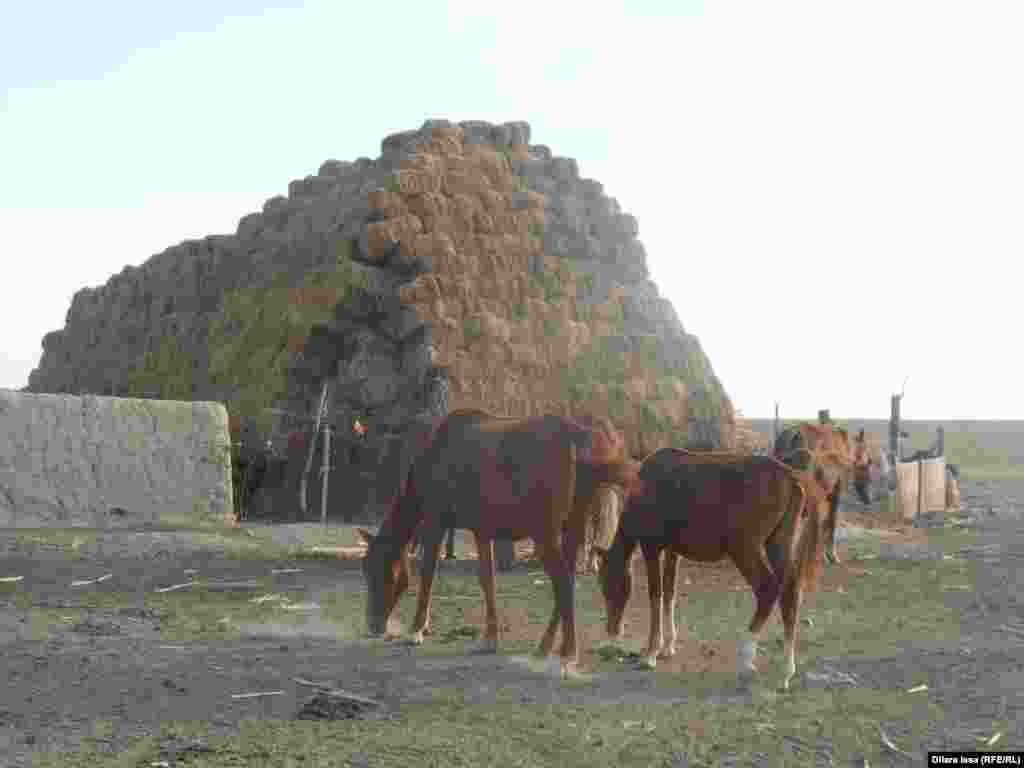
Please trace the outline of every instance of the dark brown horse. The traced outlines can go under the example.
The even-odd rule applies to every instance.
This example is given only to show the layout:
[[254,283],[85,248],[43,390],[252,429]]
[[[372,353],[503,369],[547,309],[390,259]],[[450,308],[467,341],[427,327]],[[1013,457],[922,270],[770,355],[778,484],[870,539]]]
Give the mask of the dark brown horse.
[[[749,627],[750,637],[740,641],[738,656],[740,682],[748,683],[754,675],[757,640],[775,604],[779,602],[784,625],[787,664],[784,688],[795,673],[795,650],[798,611],[803,592],[815,588],[820,558],[820,512],[826,500],[822,493],[807,494],[796,473],[777,460],[767,457],[685,451],[666,447],[645,459],[633,483],[629,484],[625,506],[611,549],[600,552],[599,582],[608,610],[607,632],[614,639],[620,638],[624,611],[632,586],[631,560],[638,543],[646,563],[651,615],[650,635],[643,664],[654,669],[657,658],[675,654],[675,586],[679,555],[697,562],[716,562],[729,557],[750,585],[755,595],[756,610]],[[668,644],[663,639],[663,620],[670,626]]]
[[809,473],[817,484],[826,491],[829,506],[824,521],[825,555],[830,563],[838,563],[839,559],[835,549],[835,534],[838,526],[840,499],[850,483],[853,461],[852,451],[847,431],[830,425],[805,422],[783,430],[776,439],[772,454],[774,458],[803,473]]
[[381,634],[409,580],[407,552],[417,531],[429,555],[425,558],[412,633],[413,643],[421,643],[428,630],[431,591],[444,530],[452,527],[473,531],[479,554],[479,571],[486,612],[486,629],[480,651],[497,652],[498,624],[494,584],[493,540],[497,538],[532,539],[554,588],[555,608],[537,652],[546,657],[551,651],[560,622],[563,630],[562,663],[564,672],[577,660],[574,606],[576,556],[586,522],[573,506],[577,459],[621,467],[625,443],[617,433],[585,427],[568,419],[552,415],[522,419],[500,418],[478,410],[454,411],[439,427],[429,447],[411,466],[404,490],[375,536],[363,531],[369,546],[362,568],[368,585],[367,620],[371,634]]

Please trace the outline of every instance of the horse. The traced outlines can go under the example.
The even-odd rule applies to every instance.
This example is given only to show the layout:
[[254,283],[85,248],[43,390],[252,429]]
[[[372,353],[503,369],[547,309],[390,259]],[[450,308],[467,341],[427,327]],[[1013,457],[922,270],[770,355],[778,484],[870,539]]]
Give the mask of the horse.
[[[737,661],[741,686],[753,680],[758,638],[777,601],[783,618],[786,660],[784,689],[795,673],[795,649],[799,608],[803,593],[815,589],[820,566],[821,546],[821,511],[826,501],[825,493],[783,463],[770,457],[694,452],[665,447],[647,457],[626,489],[626,503],[610,550],[599,550],[598,582],[607,608],[607,632],[612,641],[621,638],[624,610],[632,589],[632,557],[639,544],[646,564],[650,605],[650,634],[642,665],[653,670],[658,660],[676,654],[675,596],[679,556],[698,562],[717,562],[729,557],[752,588],[757,608],[749,626],[750,637],[739,644]],[[670,626],[667,644],[663,635],[663,621]]]
[[487,618],[484,637],[477,651],[497,653],[498,625],[494,584],[493,542],[497,538],[533,540],[553,587],[555,602],[553,614],[537,650],[543,658],[551,653],[560,624],[564,633],[560,653],[564,675],[578,660],[574,610],[575,566],[579,544],[583,540],[585,519],[573,504],[577,459],[613,468],[621,465],[625,452],[624,439],[612,430],[590,428],[563,417],[551,415],[523,418],[502,418],[476,409],[452,412],[438,428],[428,448],[410,467],[402,494],[396,500],[376,535],[359,531],[369,545],[362,566],[367,586],[367,623],[371,635],[382,635],[395,605],[409,584],[408,551],[414,534],[419,534],[428,554],[424,561],[411,640],[419,645],[428,632],[430,597],[444,529],[463,528],[474,533],[479,554],[479,577]]
[[835,534],[838,526],[840,500],[849,483],[853,460],[847,431],[828,424],[817,424],[806,422],[784,429],[777,437],[771,454],[774,458],[801,472],[813,474],[815,483],[827,490],[829,506],[825,519],[825,556],[829,563],[840,563],[835,547]]

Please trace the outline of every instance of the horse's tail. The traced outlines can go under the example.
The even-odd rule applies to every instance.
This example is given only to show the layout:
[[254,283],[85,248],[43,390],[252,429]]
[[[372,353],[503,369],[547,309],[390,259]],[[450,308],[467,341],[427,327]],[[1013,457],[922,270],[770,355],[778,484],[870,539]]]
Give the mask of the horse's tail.
[[[795,502],[791,505],[791,512],[799,532],[797,541],[794,542],[794,564],[798,572],[793,574],[794,578],[799,578],[801,590],[811,592],[816,589],[823,558],[824,538],[821,531],[822,523],[820,516],[820,501],[815,494],[808,494],[802,484],[793,480],[797,491],[794,495]],[[801,527],[798,522],[806,516]]]
[[[785,476],[789,483],[789,492],[785,499],[785,512],[779,524],[769,537],[765,545],[771,561],[781,567],[784,588],[790,588],[795,580],[799,580],[801,588],[813,592],[817,582],[823,545],[816,503],[810,503],[804,487],[791,472],[787,471]],[[801,523],[806,513],[807,519]]]

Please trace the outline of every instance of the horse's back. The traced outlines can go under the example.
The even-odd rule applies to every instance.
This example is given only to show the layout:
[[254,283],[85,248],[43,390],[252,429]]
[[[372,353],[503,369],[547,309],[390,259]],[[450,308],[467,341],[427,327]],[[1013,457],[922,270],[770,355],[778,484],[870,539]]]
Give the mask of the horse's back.
[[[557,425],[543,417],[520,419],[498,417],[479,411],[455,412],[438,431],[437,437],[416,467],[416,485],[427,509],[428,517],[442,525],[485,531],[512,538],[527,537],[541,520],[552,516],[552,505],[569,506],[572,498],[574,467],[568,437],[558,434]],[[559,518],[567,516],[568,510],[558,512]]]
[[638,539],[661,539],[688,555],[727,546],[729,541],[737,535],[765,538],[781,520],[798,485],[793,473],[781,463],[770,457],[723,453],[690,453],[672,448],[673,454],[658,457],[646,479],[647,485],[642,496],[632,500],[622,522],[624,533]]

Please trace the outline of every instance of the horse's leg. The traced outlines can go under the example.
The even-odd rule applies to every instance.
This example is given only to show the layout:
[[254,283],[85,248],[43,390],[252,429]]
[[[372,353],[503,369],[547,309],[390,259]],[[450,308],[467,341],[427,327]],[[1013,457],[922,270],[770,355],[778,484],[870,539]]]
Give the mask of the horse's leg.
[[646,566],[650,604],[650,629],[648,645],[644,657],[641,661],[641,665],[649,669],[655,669],[657,662],[657,658],[663,642],[662,613],[662,584],[661,561],[661,546],[644,542],[641,545]]
[[[557,587],[555,587],[555,597],[553,609],[550,621],[543,635],[536,654],[539,658],[545,658],[551,653],[561,618],[557,596]],[[540,552],[542,564],[554,587],[556,570],[553,564],[554,559],[560,555],[556,552],[550,552],[546,548]],[[535,541],[536,548],[540,550],[540,543]]]
[[575,631],[575,609],[576,565],[585,537],[585,526],[572,524],[572,520],[562,538],[562,547],[561,558],[563,574],[563,580],[555,593],[561,598],[555,601],[560,610],[563,634],[560,654],[562,658],[563,674],[578,662],[578,647]]
[[454,544],[455,534],[455,528],[454,527],[447,529],[446,555],[446,559],[452,560],[456,559]]
[[754,616],[749,626],[750,637],[740,641],[737,654],[738,677],[741,685],[748,685],[756,673],[754,662],[757,652],[757,643],[759,636],[779,597],[781,586],[780,576],[773,571],[763,545],[759,543],[743,543],[737,552],[732,553],[732,557],[737,567],[750,585],[755,595],[756,608]]
[[799,609],[802,601],[802,587],[798,572],[793,574],[789,579],[790,583],[783,588],[780,605],[784,629],[784,642],[785,670],[782,688],[788,691],[790,682],[796,672],[795,657],[795,649],[797,637]]
[[492,539],[483,537],[476,532],[476,544],[479,555],[479,580],[485,603],[486,623],[484,637],[476,650],[480,653],[496,653],[498,645],[498,633],[499,629],[496,606],[494,548]]
[[[537,656],[544,659],[551,653],[559,625],[562,625],[564,635],[570,635],[573,628],[566,616],[566,603],[570,614],[573,608],[573,596],[575,580],[575,572],[574,563],[569,555],[555,544],[548,544],[542,548],[541,557],[544,568],[552,583],[555,603],[551,619],[538,647]],[[570,643],[570,637],[564,637],[561,651],[564,672],[576,659],[567,657],[567,648],[574,649],[574,634]]]
[[836,564],[840,562],[835,549],[835,535],[838,522],[840,499],[842,491],[840,483],[837,483],[828,499],[829,503],[829,510],[826,517],[825,529],[824,533],[825,537],[825,556],[829,563]]
[[421,537],[420,542],[424,552],[423,562],[420,571],[420,583],[417,598],[417,608],[413,624],[411,640],[414,645],[422,644],[425,635],[430,633],[429,624],[430,602],[433,582],[439,560],[443,531],[438,527],[428,526],[425,531],[421,529]]
[[657,658],[672,658],[676,652],[677,629],[675,616],[676,586],[679,560],[679,556],[667,548],[664,554],[662,603],[663,613],[663,626],[667,626],[668,630],[667,644],[664,640]]

